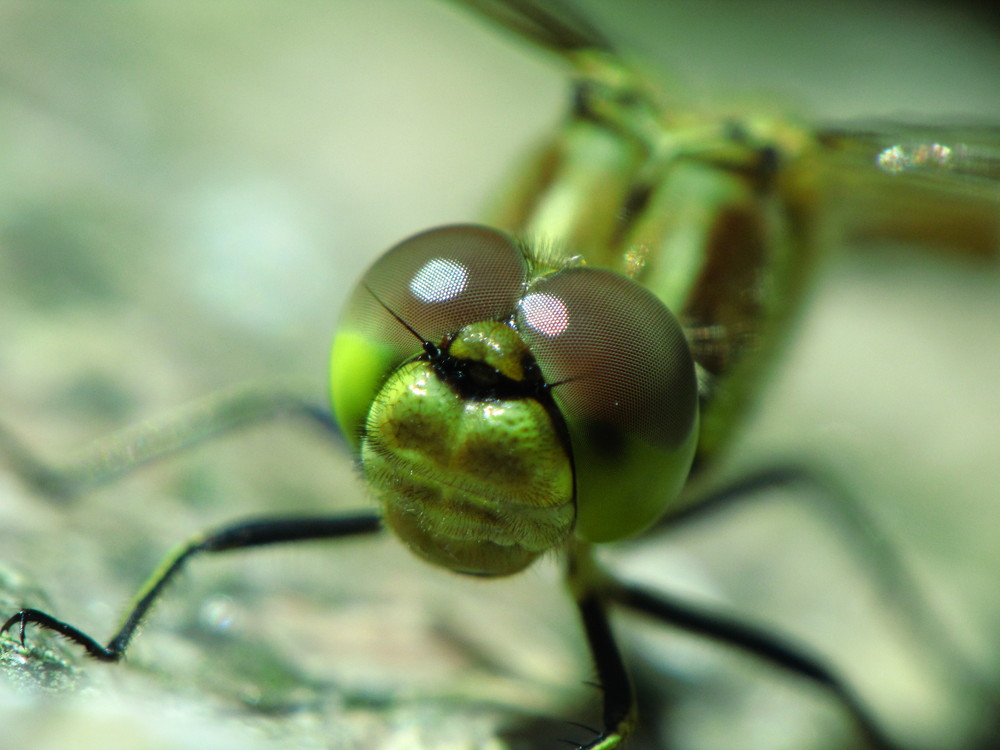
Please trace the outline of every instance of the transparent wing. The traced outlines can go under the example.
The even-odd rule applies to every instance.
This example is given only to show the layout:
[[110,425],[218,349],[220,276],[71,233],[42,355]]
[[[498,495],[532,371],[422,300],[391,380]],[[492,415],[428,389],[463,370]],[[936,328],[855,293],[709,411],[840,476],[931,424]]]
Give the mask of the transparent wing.
[[819,139],[840,164],[858,171],[875,171],[897,182],[899,177],[935,189],[970,196],[1000,197],[1000,127],[996,124],[959,124],[925,125],[882,121],[873,123],[859,123],[820,129]]
[[615,51],[610,41],[585,17],[568,4],[557,0],[546,2],[537,2],[533,0],[453,0],[456,4],[461,5],[509,30],[524,40],[561,55],[566,55],[588,49],[599,50],[610,53]]
[[882,121],[866,123],[852,123],[821,129],[816,136],[823,148],[824,165],[837,199],[838,220],[849,240],[897,240],[916,243],[951,253],[1000,258],[1000,125],[974,124],[917,125]]
[[[1000,257],[1000,128],[996,124],[972,123],[914,124],[882,120],[839,123],[814,129],[820,148],[819,173],[830,194],[830,217],[848,244],[894,241],[959,256]],[[504,27],[528,43],[560,55],[587,75],[594,75],[594,68],[584,64],[578,53],[589,50],[618,58],[615,46],[579,9],[566,2],[542,2],[538,0],[453,0],[476,14]],[[656,98],[646,86],[628,89],[636,96]],[[616,85],[623,85],[618,70],[610,80]]]

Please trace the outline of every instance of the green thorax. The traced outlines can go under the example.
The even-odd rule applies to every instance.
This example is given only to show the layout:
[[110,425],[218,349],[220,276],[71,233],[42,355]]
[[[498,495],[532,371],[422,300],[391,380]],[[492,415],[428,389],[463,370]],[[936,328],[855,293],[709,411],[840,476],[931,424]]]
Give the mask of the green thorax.
[[817,250],[816,192],[809,164],[814,145],[805,132],[768,118],[746,119],[672,116],[646,82],[616,60],[592,51],[570,56],[579,74],[573,110],[559,132],[540,149],[518,177],[499,197],[487,220],[503,229],[523,235],[548,258],[563,254],[622,272],[649,287],[683,323],[698,369],[702,418],[696,469],[727,443],[759,388],[760,380],[802,299]]

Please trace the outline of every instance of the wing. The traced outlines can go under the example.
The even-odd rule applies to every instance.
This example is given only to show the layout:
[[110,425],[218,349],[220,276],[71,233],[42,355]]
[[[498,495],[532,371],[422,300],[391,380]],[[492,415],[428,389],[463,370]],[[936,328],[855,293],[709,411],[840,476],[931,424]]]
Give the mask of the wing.
[[614,46],[588,19],[566,3],[555,0],[543,3],[532,0],[453,0],[456,4],[464,6],[479,15],[499,24],[527,42],[563,56],[585,50],[598,50],[608,53],[614,53]]
[[912,243],[950,254],[995,258],[1000,257],[1000,127],[996,124],[971,124],[919,125],[881,121],[872,123],[853,123],[820,129],[817,136],[822,148],[823,166],[835,198],[838,222],[848,242],[896,241]]

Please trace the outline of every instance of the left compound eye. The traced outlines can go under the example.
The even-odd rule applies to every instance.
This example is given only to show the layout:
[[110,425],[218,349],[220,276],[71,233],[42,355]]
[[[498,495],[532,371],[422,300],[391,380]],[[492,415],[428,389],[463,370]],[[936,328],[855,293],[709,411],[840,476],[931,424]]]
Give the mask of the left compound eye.
[[673,448],[685,441],[694,424],[697,408],[697,385],[692,358],[680,324],[658,298],[639,284],[610,271],[583,267],[568,269],[537,281],[519,302],[517,320],[519,330],[537,360],[548,383],[560,383],[555,390],[566,416],[601,423],[659,447]]
[[608,541],[636,533],[660,516],[685,483],[697,442],[698,404],[697,381],[692,357],[680,323],[655,295],[630,279],[607,270],[575,266],[534,282],[518,304],[517,323],[519,332],[536,359],[547,383],[553,384],[553,394],[570,431],[578,481],[578,534],[589,541]]
[[404,321],[425,340],[438,344],[448,335],[473,322],[508,318],[513,314],[517,300],[522,295],[528,271],[524,253],[507,234],[486,227],[474,225],[456,225],[429,230],[409,238],[390,249],[370,267],[355,290],[343,314],[331,356],[331,384],[335,414],[345,434],[354,440],[381,382],[393,368],[421,352],[421,342],[391,314]]

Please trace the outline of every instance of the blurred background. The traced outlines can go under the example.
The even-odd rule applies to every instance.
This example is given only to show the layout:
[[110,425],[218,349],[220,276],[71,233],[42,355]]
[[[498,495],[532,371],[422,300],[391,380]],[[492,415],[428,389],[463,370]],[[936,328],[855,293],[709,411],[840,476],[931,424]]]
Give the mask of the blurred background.
[[[0,420],[46,456],[64,456],[93,439],[229,385],[270,377],[299,377],[322,398],[328,343],[348,288],[376,254],[408,234],[440,223],[475,220],[496,184],[560,118],[568,90],[558,65],[443,3],[371,2],[0,2]],[[197,562],[171,591],[118,669],[89,663],[37,630],[28,637],[70,659],[69,667],[26,672],[16,649],[3,652],[0,746],[135,748],[229,747],[456,748],[547,747],[578,732],[564,720],[596,721],[599,712],[586,652],[551,562],[507,582],[466,581],[425,567],[389,539],[256,552]],[[962,653],[995,688],[1000,681],[1000,561],[997,457],[1000,453],[1000,276],[994,267],[950,262],[896,247],[867,247],[832,259],[774,382],[726,472],[793,456],[835,472],[862,500],[914,571]],[[736,111],[754,101],[827,120],[862,116],[999,122],[997,28],[959,5],[908,3],[622,3],[615,16],[593,1],[602,28],[658,71],[677,98]],[[0,465],[0,615],[38,604],[103,639],[149,571],[173,544],[216,524],[254,513],[353,509],[368,503],[348,457],[309,430],[274,423],[204,446],[64,506],[32,493]],[[983,702],[963,670],[943,671],[930,646],[896,623],[870,578],[805,502],[786,492],[721,519],[608,554],[631,575],[745,616],[807,644],[839,666],[889,728],[914,748],[959,748]],[[709,645],[622,617],[619,624],[643,695],[643,733],[634,748],[847,748],[855,741],[839,707],[800,683]]]

